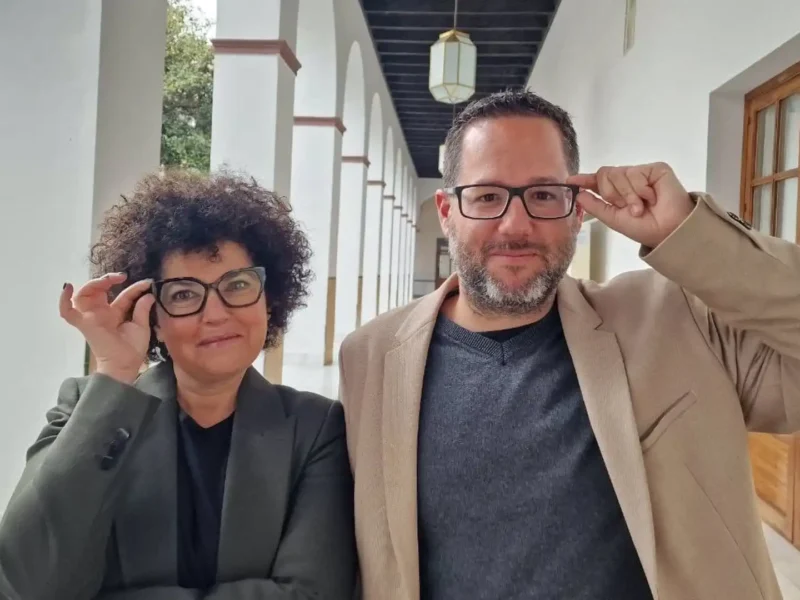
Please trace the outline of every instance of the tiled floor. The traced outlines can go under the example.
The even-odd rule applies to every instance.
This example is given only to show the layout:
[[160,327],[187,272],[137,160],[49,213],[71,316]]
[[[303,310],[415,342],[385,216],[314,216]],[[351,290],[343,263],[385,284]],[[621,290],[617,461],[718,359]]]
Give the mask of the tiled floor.
[[766,539],[784,596],[784,600],[800,600],[800,552],[768,526],[764,526],[764,530]]
[[[776,570],[779,582],[784,595],[784,600],[800,600],[800,553],[768,526],[764,526],[764,532]],[[285,364],[284,369],[284,384],[300,389],[312,391],[333,398],[338,397],[338,384],[339,378],[338,367],[314,367]]]

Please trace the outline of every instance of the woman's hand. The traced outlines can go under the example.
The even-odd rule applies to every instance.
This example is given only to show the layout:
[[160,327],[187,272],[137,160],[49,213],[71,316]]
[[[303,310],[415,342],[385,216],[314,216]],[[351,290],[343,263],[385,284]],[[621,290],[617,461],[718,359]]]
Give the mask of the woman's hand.
[[[122,283],[126,278],[125,273],[115,273],[89,281],[73,296],[73,287],[70,283],[65,285],[60,298],[60,315],[83,334],[96,359],[97,372],[114,378],[124,383],[133,383],[145,361],[151,335],[149,315],[156,298],[148,291],[151,281],[146,279],[135,283],[124,290],[109,304],[108,293],[112,286]],[[132,320],[126,319],[133,308]]]

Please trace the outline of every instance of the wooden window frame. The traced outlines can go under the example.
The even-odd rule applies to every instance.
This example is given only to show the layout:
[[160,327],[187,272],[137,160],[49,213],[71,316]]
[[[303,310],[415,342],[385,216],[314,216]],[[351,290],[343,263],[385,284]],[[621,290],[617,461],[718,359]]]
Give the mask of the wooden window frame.
[[[776,108],[773,154],[773,170],[780,164],[781,128],[781,118],[780,101],[800,91],[800,62],[775,77],[749,92],[745,96],[743,149],[742,154],[743,159],[741,181],[740,213],[743,219],[750,223],[754,223],[754,204],[753,197],[755,189],[762,185],[771,184],[771,214],[770,233],[774,235],[777,229],[778,203],[777,185],[782,180],[794,177],[800,179],[800,157],[798,157],[798,167],[785,171],[758,178],[754,177],[757,146],[756,139],[758,122],[757,118],[758,112],[774,104]],[[796,227],[796,239],[800,244],[800,215]],[[798,185],[798,205],[800,208],[800,185]]]
[[[771,526],[796,547],[800,549],[800,435],[749,434],[750,461],[754,468],[754,481],[759,500],[759,511],[763,520]],[[798,63],[745,95],[744,126],[741,184],[740,213],[744,220],[754,223],[754,192],[759,185],[771,185],[771,222],[768,229],[772,235],[776,234],[778,221],[778,182],[793,177],[800,179],[800,156],[797,168],[756,178],[758,112],[771,105],[776,107],[774,145],[772,150],[773,171],[780,166],[781,129],[780,101],[800,91],[800,63]],[[785,480],[786,487],[784,491],[786,507],[773,506],[769,499],[774,495],[775,481]],[[796,241],[800,244],[800,214],[799,210],[796,234]],[[800,185],[798,185],[798,208],[800,208]]]

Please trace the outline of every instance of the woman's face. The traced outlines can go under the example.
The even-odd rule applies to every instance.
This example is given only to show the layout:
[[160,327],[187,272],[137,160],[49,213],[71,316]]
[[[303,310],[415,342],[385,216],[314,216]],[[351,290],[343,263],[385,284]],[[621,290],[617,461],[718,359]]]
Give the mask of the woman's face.
[[[265,294],[261,294],[257,301],[247,306],[227,307],[216,290],[210,290],[202,311],[188,316],[170,316],[161,304],[156,304],[157,316],[156,333],[158,340],[165,344],[177,371],[182,371],[197,381],[212,381],[241,374],[255,361],[265,343],[268,326]],[[219,288],[231,304],[251,303],[261,282],[251,270],[238,274],[229,272],[254,266],[251,258],[245,248],[234,242],[220,242],[216,256],[205,252],[184,254],[176,253],[167,256],[162,265],[161,279],[193,278],[208,284],[220,281]],[[161,299],[173,314],[190,311],[203,295],[203,288],[189,282],[177,282],[165,283],[161,288]]]

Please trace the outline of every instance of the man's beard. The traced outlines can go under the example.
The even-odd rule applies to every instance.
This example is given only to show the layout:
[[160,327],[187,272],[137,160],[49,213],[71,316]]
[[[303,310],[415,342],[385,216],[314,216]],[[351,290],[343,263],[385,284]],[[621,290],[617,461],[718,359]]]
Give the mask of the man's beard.
[[[521,315],[533,312],[542,307],[555,292],[568,269],[576,251],[576,236],[569,236],[562,246],[553,251],[545,246],[528,241],[512,241],[488,244],[475,252],[471,252],[457,239],[452,228],[448,231],[449,252],[459,279],[460,292],[465,294],[472,308],[479,313],[489,315]],[[543,270],[534,274],[526,281],[512,289],[500,280],[492,276],[486,265],[491,253],[500,250],[533,250],[545,264]]]

